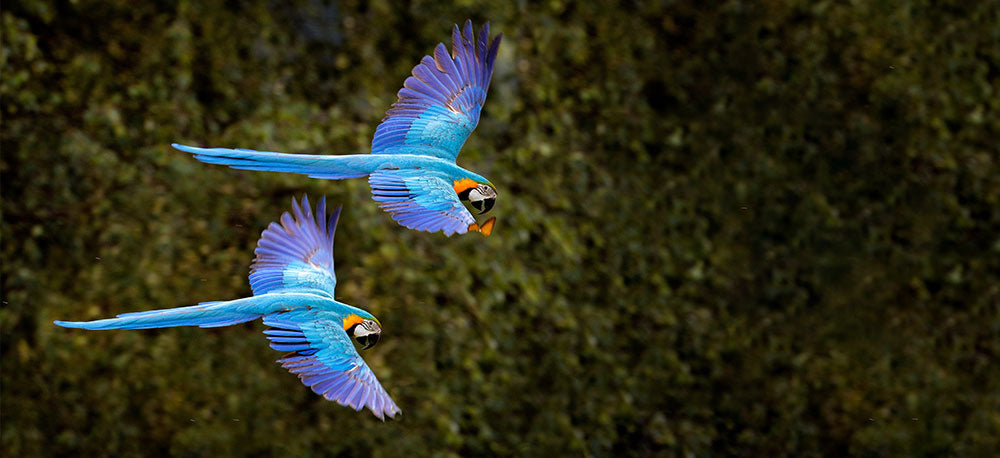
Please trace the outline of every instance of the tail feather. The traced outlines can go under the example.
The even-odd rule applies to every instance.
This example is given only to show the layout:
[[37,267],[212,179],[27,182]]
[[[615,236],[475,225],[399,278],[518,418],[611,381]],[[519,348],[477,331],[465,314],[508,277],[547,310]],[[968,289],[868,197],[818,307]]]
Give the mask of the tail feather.
[[114,318],[83,322],[64,321],[58,320],[53,323],[62,327],[94,330],[129,329],[147,329],[182,326],[217,327],[233,325],[253,320],[273,312],[319,305],[318,303],[329,299],[311,294],[303,293],[274,293],[227,301],[204,302],[198,305],[166,309],[121,314]]
[[225,165],[235,169],[246,170],[283,172],[304,174],[313,178],[332,179],[358,178],[367,176],[373,169],[370,155],[311,155],[256,151],[247,149],[202,148],[176,144],[171,145],[176,149],[193,154],[197,160],[211,164]]
[[227,302],[207,302],[199,305],[141,312],[125,313],[113,318],[85,322],[57,321],[53,322],[62,327],[96,330],[125,329],[147,329],[182,326],[216,327],[240,323],[253,320],[261,316],[259,313],[245,312],[226,309]]

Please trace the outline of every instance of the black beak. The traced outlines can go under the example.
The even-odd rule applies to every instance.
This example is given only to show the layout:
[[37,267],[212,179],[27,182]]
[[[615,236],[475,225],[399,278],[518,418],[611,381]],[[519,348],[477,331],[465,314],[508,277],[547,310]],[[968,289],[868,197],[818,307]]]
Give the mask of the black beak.
[[378,343],[380,339],[380,334],[369,334],[357,338],[358,342],[362,345],[362,350],[366,350],[372,347]]
[[495,204],[495,198],[490,197],[479,201],[474,201],[470,202],[473,207],[479,211],[479,214],[483,214],[491,210]]

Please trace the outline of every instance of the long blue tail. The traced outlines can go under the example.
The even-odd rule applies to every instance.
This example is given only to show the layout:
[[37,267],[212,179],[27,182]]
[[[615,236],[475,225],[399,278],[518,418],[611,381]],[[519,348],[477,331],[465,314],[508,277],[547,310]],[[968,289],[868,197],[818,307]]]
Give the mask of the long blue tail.
[[193,154],[195,158],[205,163],[225,165],[235,169],[248,170],[283,172],[305,174],[312,178],[329,179],[341,179],[365,177],[376,169],[376,164],[383,161],[369,154],[355,155],[313,155],[264,152],[246,149],[202,148],[176,144],[171,145],[176,149]]
[[227,301],[204,302],[198,305],[140,312],[125,313],[113,318],[84,322],[54,321],[55,324],[64,327],[94,330],[129,329],[148,329],[180,326],[221,327],[250,321],[274,312],[320,305],[329,299],[311,294],[297,293],[274,293]]

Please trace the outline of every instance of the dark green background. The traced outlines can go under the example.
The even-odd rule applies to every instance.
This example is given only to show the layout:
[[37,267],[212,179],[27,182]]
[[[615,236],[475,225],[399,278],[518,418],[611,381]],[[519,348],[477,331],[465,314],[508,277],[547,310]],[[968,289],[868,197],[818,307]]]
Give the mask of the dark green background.
[[[1000,448],[1000,1],[831,2],[827,1],[574,3],[391,1],[4,2],[2,16],[2,406],[2,455],[354,456],[453,455],[604,456],[989,456]],[[168,147],[170,142],[310,153],[361,153],[412,65],[467,17],[505,33],[482,121],[458,161],[493,180],[500,192],[494,236],[445,236],[405,230],[374,206],[365,180],[334,182],[208,166]],[[246,273],[258,234],[303,192],[345,205],[336,243],[340,300],[372,310],[386,328],[382,344],[363,354],[405,414],[387,423],[322,400],[274,363],[259,322],[221,329],[88,332],[55,327],[52,319],[96,319],[120,313],[249,295]]]

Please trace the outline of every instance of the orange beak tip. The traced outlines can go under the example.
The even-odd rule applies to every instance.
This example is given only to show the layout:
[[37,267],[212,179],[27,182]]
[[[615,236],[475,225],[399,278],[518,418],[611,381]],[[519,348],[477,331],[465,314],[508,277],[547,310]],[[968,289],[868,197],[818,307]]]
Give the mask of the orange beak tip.
[[485,222],[479,230],[485,237],[491,235],[493,229],[496,221],[495,215]]

